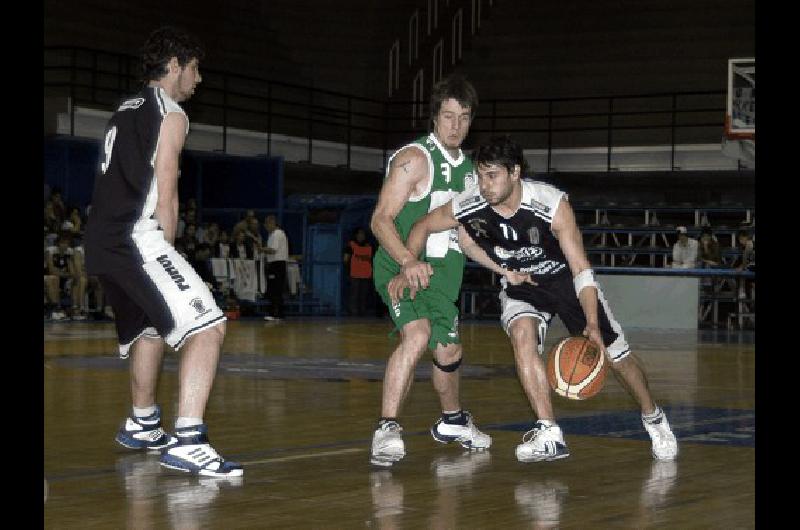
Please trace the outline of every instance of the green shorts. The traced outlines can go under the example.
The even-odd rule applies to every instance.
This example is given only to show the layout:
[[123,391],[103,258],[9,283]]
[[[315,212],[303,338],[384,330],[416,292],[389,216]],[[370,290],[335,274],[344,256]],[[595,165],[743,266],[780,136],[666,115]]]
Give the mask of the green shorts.
[[430,320],[431,334],[428,345],[432,351],[439,345],[456,344],[460,343],[458,331],[458,309],[451,299],[439,291],[429,288],[417,292],[415,299],[409,299],[407,289],[405,295],[396,305],[392,305],[386,285],[376,286],[377,291],[388,308],[391,317],[396,327],[393,333],[400,329],[406,324],[415,320],[424,319]]

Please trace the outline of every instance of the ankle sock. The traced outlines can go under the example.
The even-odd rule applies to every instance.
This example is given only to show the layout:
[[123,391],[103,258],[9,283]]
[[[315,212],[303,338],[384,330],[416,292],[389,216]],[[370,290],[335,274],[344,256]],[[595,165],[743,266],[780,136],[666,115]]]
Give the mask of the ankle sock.
[[178,417],[175,424],[175,429],[180,429],[199,425],[203,423],[203,419],[194,417]]
[[141,418],[145,418],[154,414],[157,409],[156,405],[150,405],[152,406],[141,408],[133,407],[133,413],[134,417],[141,419]]
[[451,412],[443,411],[442,416],[443,422],[449,424],[466,425],[468,419],[466,415],[462,409],[457,411]]

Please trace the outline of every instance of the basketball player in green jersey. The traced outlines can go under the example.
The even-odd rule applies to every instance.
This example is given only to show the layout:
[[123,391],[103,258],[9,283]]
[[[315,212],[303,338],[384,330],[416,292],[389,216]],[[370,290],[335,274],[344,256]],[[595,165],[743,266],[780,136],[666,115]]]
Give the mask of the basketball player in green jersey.
[[479,431],[468,412],[461,409],[459,401],[459,367],[463,356],[458,334],[458,309],[455,304],[460,290],[465,259],[458,245],[457,230],[449,230],[432,234],[427,240],[424,258],[434,272],[427,290],[417,292],[413,299],[408,296],[393,305],[386,287],[406,261],[412,258],[404,244],[414,222],[476,182],[472,163],[459,148],[467,135],[478,104],[477,94],[473,86],[462,77],[450,77],[433,86],[430,105],[432,132],[397,151],[389,160],[387,175],[372,217],[371,228],[380,244],[373,261],[375,288],[387,306],[400,335],[400,343],[389,358],[384,378],[381,417],[373,437],[370,463],[388,468],[405,456],[405,449],[397,417],[412,382],[416,364],[428,347],[433,351],[432,382],[441,399],[442,415],[431,429],[432,437],[441,443],[456,442],[469,449],[485,449],[491,445],[491,437]]

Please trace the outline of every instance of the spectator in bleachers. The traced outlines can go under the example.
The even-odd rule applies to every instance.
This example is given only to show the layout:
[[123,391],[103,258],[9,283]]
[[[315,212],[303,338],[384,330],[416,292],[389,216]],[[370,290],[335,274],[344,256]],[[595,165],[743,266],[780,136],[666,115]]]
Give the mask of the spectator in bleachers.
[[77,207],[74,206],[69,208],[69,214],[65,222],[70,222],[72,225],[72,232],[75,234],[83,234],[83,220],[80,211],[81,210]]
[[[736,258],[733,264],[733,268],[739,271],[751,271],[755,272],[755,254],[754,241],[749,231],[745,229],[741,229],[737,233],[738,249],[740,253]],[[751,298],[755,298],[755,282],[751,279],[748,279],[738,282],[738,297],[742,299],[747,298],[747,292],[750,292]]]
[[72,304],[71,316],[73,320],[86,320],[86,315],[81,308],[86,290],[87,281],[85,275],[80,274],[75,263],[73,250],[70,246],[71,234],[64,233],[59,236],[57,247],[51,247],[48,256],[48,270],[49,274],[57,277],[59,282],[59,290],[66,295],[71,296]]
[[678,240],[673,247],[673,255],[672,268],[679,268],[686,269],[697,267],[698,247],[699,245],[697,240],[688,237],[688,232],[686,226],[678,226],[677,229]]
[[708,225],[702,228],[699,242],[698,251],[699,267],[705,268],[719,267],[722,263],[721,251],[719,243],[713,235],[711,228]]
[[235,242],[238,232],[242,231],[246,231],[249,225],[250,219],[256,219],[254,210],[247,210],[240,220],[240,221],[235,224],[232,230],[231,237]]
[[349,271],[349,287],[348,308],[350,315],[362,316],[368,314],[368,309],[371,294],[374,290],[372,279],[372,264],[373,248],[366,239],[366,231],[362,228],[358,228],[354,236],[348,243],[344,251],[344,261]]
[[198,243],[199,243],[196,236],[196,225],[188,221],[182,239],[181,237],[182,244],[190,262],[194,261],[194,256]]
[[212,245],[212,256],[216,258],[229,258],[231,250],[231,246],[229,243],[228,233],[225,231],[220,231],[217,241]]
[[245,236],[252,241],[256,256],[259,257],[263,250],[264,244],[260,228],[260,224],[257,218],[248,219],[248,226],[245,232]]
[[738,230],[737,235],[738,249],[740,253],[734,262],[733,267],[737,270],[755,270],[755,256],[754,241],[748,230]]
[[215,245],[219,237],[219,228],[218,223],[214,222],[210,222],[206,230],[204,230],[203,237],[201,240],[202,243],[205,243],[212,247]]
[[240,230],[235,236],[233,244],[230,245],[230,251],[229,258],[254,259],[254,247],[251,239],[246,237],[246,233],[244,230]]
[[67,214],[67,210],[62,198],[61,190],[58,188],[53,188],[50,198],[54,214],[59,221],[63,221]]

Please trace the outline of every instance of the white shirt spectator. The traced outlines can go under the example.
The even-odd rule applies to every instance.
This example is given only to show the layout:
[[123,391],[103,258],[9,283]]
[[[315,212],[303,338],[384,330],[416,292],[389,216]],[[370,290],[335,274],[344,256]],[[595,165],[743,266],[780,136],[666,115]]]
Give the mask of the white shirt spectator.
[[267,257],[267,262],[282,261],[288,261],[288,243],[287,238],[283,230],[279,228],[275,228],[270,234],[267,243],[267,247],[275,250],[275,253],[266,253]]
[[686,246],[677,241],[673,247],[673,257],[672,268],[680,268],[684,269],[695,268],[697,264],[698,248],[699,243],[696,239],[688,238]]

